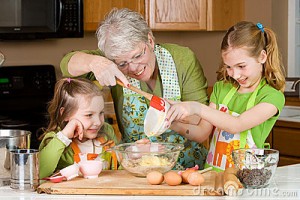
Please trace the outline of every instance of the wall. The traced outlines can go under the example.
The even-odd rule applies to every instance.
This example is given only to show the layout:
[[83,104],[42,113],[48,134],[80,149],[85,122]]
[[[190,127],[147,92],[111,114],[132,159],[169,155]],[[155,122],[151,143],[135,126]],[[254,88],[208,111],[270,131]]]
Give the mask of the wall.
[[[58,39],[29,41],[0,41],[0,51],[2,51],[6,57],[5,66],[22,65],[51,64],[56,67],[57,78],[61,78],[61,75],[59,67],[59,63],[62,57],[68,52],[73,50],[88,49],[97,49],[96,39],[94,33],[86,33],[84,38],[70,39]],[[207,77],[209,85],[212,86],[216,79],[216,73],[220,59],[219,48],[222,38],[225,33],[224,31],[214,32],[194,32],[155,32],[156,42],[159,43],[164,43],[166,42],[175,43],[190,47],[196,54],[200,61],[204,69],[204,72]],[[266,26],[272,26],[272,9],[272,0],[263,0],[263,5],[261,0],[245,0],[246,5],[245,19],[251,21],[256,22],[260,22]]]
[[277,35],[278,43],[281,52],[283,56],[282,57],[284,65],[287,67],[288,53],[288,11],[288,1],[276,0],[272,0],[272,27],[274,31],[275,31]]
[[29,65],[50,64],[55,66],[56,70],[57,78],[61,77],[59,66],[59,62],[64,55],[70,51],[74,50],[85,49],[93,49],[97,48],[96,39],[93,33],[87,33],[84,38],[78,38],[56,39],[43,40],[25,41],[0,41],[0,50],[5,56],[5,61],[4,66],[25,65]]

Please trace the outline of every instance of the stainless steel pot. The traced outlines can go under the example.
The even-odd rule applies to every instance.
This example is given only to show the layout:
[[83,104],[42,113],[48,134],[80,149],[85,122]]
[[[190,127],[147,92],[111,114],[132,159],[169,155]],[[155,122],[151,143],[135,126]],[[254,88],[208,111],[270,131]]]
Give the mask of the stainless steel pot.
[[7,185],[11,184],[10,183],[10,151],[14,149],[29,149],[30,147],[30,139],[31,133],[30,131],[22,130],[20,130],[0,129],[0,186]]

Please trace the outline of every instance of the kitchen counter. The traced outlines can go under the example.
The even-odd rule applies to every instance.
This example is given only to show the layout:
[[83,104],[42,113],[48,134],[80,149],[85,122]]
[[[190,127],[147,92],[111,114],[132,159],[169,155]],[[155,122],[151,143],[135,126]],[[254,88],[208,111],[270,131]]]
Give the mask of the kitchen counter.
[[[273,180],[270,185],[266,188],[260,189],[248,189],[240,190],[238,194],[238,199],[280,199],[282,200],[287,199],[291,200],[296,199],[300,199],[300,164],[295,164],[297,165],[293,165],[278,167]],[[35,192],[12,190],[9,186],[5,186],[0,188],[0,195],[1,199],[10,200],[59,200],[66,200],[64,199],[73,200],[78,200],[101,199],[109,200],[130,199],[149,199],[154,200],[177,199],[183,200],[186,199],[209,199],[213,200],[215,199],[220,200],[237,199],[237,197],[221,196],[218,197],[214,196],[129,196],[107,195],[61,195],[39,194]]]
[[296,122],[300,123],[300,107],[298,106],[284,106],[282,110],[278,119],[280,121],[285,121]]

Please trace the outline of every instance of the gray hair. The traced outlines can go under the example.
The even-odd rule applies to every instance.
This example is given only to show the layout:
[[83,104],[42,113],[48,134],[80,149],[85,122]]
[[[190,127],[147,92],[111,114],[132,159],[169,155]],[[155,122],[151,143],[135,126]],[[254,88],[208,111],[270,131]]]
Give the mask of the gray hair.
[[154,42],[154,37],[152,31],[143,17],[140,13],[130,10],[126,8],[121,9],[113,8],[111,11],[101,23],[97,30],[96,34],[98,41],[98,48],[104,53],[107,58],[112,60],[125,53],[127,53],[135,49],[138,44],[142,42],[148,42],[148,33],[152,38]]

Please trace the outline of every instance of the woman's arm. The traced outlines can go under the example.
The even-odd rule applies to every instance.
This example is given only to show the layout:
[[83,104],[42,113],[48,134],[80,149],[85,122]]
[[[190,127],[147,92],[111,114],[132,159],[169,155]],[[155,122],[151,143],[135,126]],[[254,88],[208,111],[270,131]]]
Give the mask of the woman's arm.
[[92,72],[100,84],[100,85],[105,86],[116,85],[116,78],[120,79],[125,85],[130,84],[124,74],[120,71],[115,63],[101,55],[101,51],[78,51],[76,52],[72,52],[66,55],[62,60],[60,66],[61,66],[61,70],[64,76],[80,76],[87,73]]

